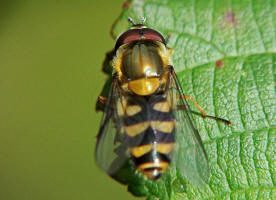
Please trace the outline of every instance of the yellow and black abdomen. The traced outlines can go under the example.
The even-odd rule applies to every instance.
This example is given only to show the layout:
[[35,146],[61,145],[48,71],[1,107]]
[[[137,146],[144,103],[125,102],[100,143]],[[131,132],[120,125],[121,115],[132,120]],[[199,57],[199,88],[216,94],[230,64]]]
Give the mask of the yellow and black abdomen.
[[136,167],[140,171],[150,179],[154,180],[159,178],[168,167],[171,161],[171,155],[174,144],[175,122],[173,113],[170,105],[166,98],[162,95],[153,95],[149,97],[136,97],[127,99],[127,104],[125,108],[124,125],[125,140],[128,146],[131,157]]

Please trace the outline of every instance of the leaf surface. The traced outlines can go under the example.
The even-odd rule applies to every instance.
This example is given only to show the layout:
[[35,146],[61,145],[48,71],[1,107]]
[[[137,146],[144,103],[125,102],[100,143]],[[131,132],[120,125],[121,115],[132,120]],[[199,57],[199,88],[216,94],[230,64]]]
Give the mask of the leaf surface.
[[[161,32],[164,36],[171,34],[168,46],[174,49],[172,60],[185,93],[195,98],[208,114],[231,120],[233,124],[230,128],[219,122],[209,119],[204,119],[199,116],[194,116],[197,126],[207,152],[210,168],[210,178],[208,184],[204,189],[189,184],[187,180],[171,170],[166,173],[162,179],[154,182],[146,180],[134,171],[132,167],[127,166],[114,178],[128,185],[129,191],[138,196],[147,196],[148,200],[157,199],[165,200],[198,199],[276,199],[276,156],[275,152],[276,142],[276,97],[275,93],[276,43],[275,25],[276,21],[276,2],[272,0],[240,0],[196,0],[149,0],[145,1],[134,0],[126,3],[127,6],[115,23],[112,29],[112,34],[114,38],[129,27],[127,17],[131,17],[138,22],[143,15],[147,18],[146,25]],[[190,103],[192,110],[197,109]]]

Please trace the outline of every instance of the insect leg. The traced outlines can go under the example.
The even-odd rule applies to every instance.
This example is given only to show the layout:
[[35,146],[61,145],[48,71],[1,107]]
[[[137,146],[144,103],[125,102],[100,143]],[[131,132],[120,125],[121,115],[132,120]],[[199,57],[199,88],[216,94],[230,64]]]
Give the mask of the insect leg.
[[207,116],[207,115],[205,111],[204,112],[203,108],[201,108],[201,106],[197,103],[195,99],[188,95],[185,95],[179,98],[185,98],[187,100],[191,100],[192,102],[200,112],[204,118],[205,117]]
[[105,105],[107,101],[107,98],[103,96],[99,96],[98,98],[98,102],[102,104],[103,105]]
[[[232,124],[232,122],[228,120],[221,118],[213,116],[207,115],[206,113],[196,101],[195,99],[188,95],[183,95],[185,96],[181,96],[178,98],[184,98],[192,101],[192,102],[200,112],[201,113],[201,117],[202,116],[205,118],[209,118],[220,121],[224,123],[229,126],[233,125]],[[182,106],[178,106],[177,109],[187,109]],[[191,112],[195,114],[200,114],[192,111],[191,111]]]
[[131,17],[128,17],[128,21],[132,24],[133,27],[135,24],[135,23]]
[[117,73],[116,73],[112,75],[112,82],[109,94],[108,93],[108,97],[104,96],[103,91],[98,97],[98,99],[96,104],[96,108],[97,112],[99,110],[104,111],[104,109],[105,107],[114,108],[114,106],[115,106],[113,101],[111,101],[112,97],[112,95],[113,95],[111,91],[115,92],[114,91],[114,90],[117,84],[116,81],[117,83]]
[[[191,112],[195,114],[200,115],[204,117],[206,117],[220,121],[224,123],[229,126],[232,125],[232,122],[228,120],[221,118],[213,116],[207,115],[205,112],[199,105],[196,101],[196,100],[191,97],[187,95],[184,95],[181,87],[179,86],[177,86],[177,88],[180,92],[182,95],[176,97],[176,98],[183,99],[187,99],[191,100],[200,112],[200,114],[196,112],[192,111]],[[171,67],[169,64],[168,69],[169,71],[176,81],[179,82],[177,78],[177,77],[172,65]],[[187,105],[178,105],[177,108],[177,110],[189,109],[189,106]]]

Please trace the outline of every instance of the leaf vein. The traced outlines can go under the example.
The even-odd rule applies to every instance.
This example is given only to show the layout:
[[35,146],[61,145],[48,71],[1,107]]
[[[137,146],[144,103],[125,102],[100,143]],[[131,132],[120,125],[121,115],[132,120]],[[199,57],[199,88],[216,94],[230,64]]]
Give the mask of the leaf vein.
[[255,13],[253,9],[253,4],[252,0],[250,0],[250,7],[252,14],[254,22],[258,32],[259,37],[263,47],[264,51],[265,51],[267,50],[265,46],[264,41],[262,36],[261,31],[256,19]]
[[[197,101],[196,98],[196,96],[194,92],[195,91],[194,86],[194,69],[192,69],[191,71],[191,75],[192,85],[191,83],[192,87],[192,92],[194,95],[193,96],[195,100],[196,101]],[[211,136],[211,135],[208,130],[204,121],[203,119],[203,121],[204,127],[207,133],[209,139],[213,138]]]
[[271,129],[275,129],[276,127],[276,126],[272,126],[272,127],[259,129],[259,130],[250,131],[238,132],[232,132],[232,134],[230,135],[224,135],[220,137],[215,138],[212,140],[204,141],[203,143],[207,145],[208,144],[212,144],[214,142],[218,142],[216,141],[220,140],[224,138],[228,138],[229,139],[233,137],[238,137],[243,134],[248,134],[252,132],[257,132],[266,131],[264,130],[270,131]]
[[213,6],[210,7],[212,7],[212,11],[210,12],[212,12],[211,23],[210,22],[211,27],[211,31],[210,40],[209,39],[210,44],[214,43],[212,41],[213,37],[213,33],[214,21],[214,12],[215,14],[214,10],[214,3],[215,5],[214,1],[212,1],[213,5]]
[[[215,90],[214,90],[216,82],[216,69],[215,67],[213,73],[213,77],[212,90],[213,88],[212,93],[212,98],[213,102],[211,103],[213,103],[214,111],[214,116],[217,116],[217,113],[215,104],[215,100],[214,96],[215,96],[214,94]],[[222,131],[221,127],[219,125],[217,120],[215,120],[216,122],[216,124],[219,130],[220,134],[221,136],[223,132]]]
[[[224,59],[238,58],[242,57],[241,58],[245,59],[250,56],[266,55],[267,54],[276,54],[276,51],[266,51],[268,52],[264,52],[249,54],[238,56],[225,56],[217,59],[223,60]],[[194,69],[200,67],[209,63],[213,62],[215,61],[207,61],[209,62],[198,64],[200,65],[196,65],[190,68],[189,69]],[[177,71],[177,73],[182,73],[187,70],[189,70],[187,69],[183,69],[185,70]]]
[[275,186],[275,184],[273,178],[273,172],[271,168],[274,166],[272,166],[267,154],[269,145],[271,143],[269,142],[270,134],[271,134],[269,130],[268,135],[266,145],[265,153],[264,154],[268,164],[268,167],[270,175],[271,180],[274,186]]
[[[173,32],[177,34],[179,38],[180,37],[183,36],[183,37],[187,36],[189,37],[198,39],[210,45],[221,54],[224,56],[224,57],[221,58],[227,57],[225,56],[227,56],[225,52],[223,51],[218,47],[217,46],[217,45],[210,41],[208,41],[204,38],[200,36],[191,34],[189,33],[184,32],[180,33],[177,32],[172,30],[169,30],[169,32],[173,33]],[[175,43],[177,44],[176,41]]]
[[[229,170],[227,169],[223,170],[223,168],[218,160],[219,155],[218,157],[217,155],[217,163],[220,169],[224,174],[224,175],[226,178],[228,188],[231,189],[229,183],[227,176],[225,172],[225,171]],[[218,152],[219,148],[219,145],[218,144],[220,143],[216,142],[216,147]]]
[[250,67],[249,67],[253,76],[254,80],[254,84],[256,88],[257,94],[257,96],[261,104],[263,113],[264,113],[265,117],[266,123],[269,124],[268,121],[268,117],[266,111],[265,113],[264,105],[261,99],[259,89],[260,91],[259,84],[258,86],[256,76],[253,70],[251,64]]
[[[273,40],[275,46],[276,44],[276,40],[275,42],[276,36],[276,32],[274,24],[274,20],[273,15],[275,11],[273,12],[274,11],[270,12],[272,13],[271,16],[271,21],[273,29],[274,29],[273,34],[274,35]],[[272,0],[270,0],[270,5],[269,3],[270,7],[270,11],[271,9],[272,11],[273,6]]]
[[238,154],[242,168],[246,177],[247,184],[248,186],[250,182],[249,179],[247,172],[245,169],[245,168],[242,161],[241,151],[242,147],[241,140],[241,135],[239,135],[239,150]]
[[[236,29],[235,25],[233,25],[234,35],[233,34],[234,38],[235,46],[235,51],[236,51],[235,55],[238,55],[238,45],[236,33]],[[230,0],[230,9],[232,13],[232,7],[233,3],[232,0]]]
[[[235,192],[245,193],[246,194],[248,190],[249,191],[255,191],[257,192],[256,196],[256,199],[259,199],[260,190],[262,189],[266,189],[271,191],[269,192],[272,193],[271,190],[274,188],[272,187],[249,187],[251,188],[240,189],[236,189]],[[213,197],[208,198],[205,200],[212,200],[225,199],[229,199],[224,197],[226,197],[232,193],[233,192],[228,192],[221,195],[217,195]],[[246,197],[250,197],[245,199],[251,199],[252,197],[253,196],[248,196],[246,195]],[[230,199],[235,199],[235,200],[238,198],[231,197],[230,195]],[[222,198],[223,197],[225,198]]]
[[193,12],[193,17],[195,26],[193,27],[195,27],[194,34],[198,33],[197,32],[197,25],[196,12],[196,0],[193,0],[193,10],[192,14]]
[[[241,123],[243,127],[244,130],[245,128],[245,121],[243,120],[241,106],[239,102],[240,96],[240,88],[242,76],[240,76],[240,77],[237,84],[238,85],[237,88],[237,96],[236,94],[237,98],[237,101],[238,109],[241,121]],[[242,71],[244,66],[244,62],[245,64],[244,59],[241,66],[241,69],[240,70]]]

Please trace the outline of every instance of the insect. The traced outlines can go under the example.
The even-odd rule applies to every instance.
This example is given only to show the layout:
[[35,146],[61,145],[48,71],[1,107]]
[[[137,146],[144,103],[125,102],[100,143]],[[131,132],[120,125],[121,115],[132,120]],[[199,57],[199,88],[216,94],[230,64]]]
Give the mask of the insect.
[[100,101],[104,104],[105,108],[97,140],[96,153],[96,161],[100,167],[111,176],[117,173],[125,162],[130,161],[136,168],[141,173],[145,175],[147,179],[154,180],[159,179],[162,175],[170,166],[174,166],[180,173],[193,183],[200,184],[208,179],[209,175],[208,163],[206,153],[201,138],[194,124],[192,114],[186,99],[191,99],[203,116],[213,118],[224,122],[229,125],[231,122],[224,119],[206,115],[197,103],[190,97],[184,94],[173,67],[171,59],[172,50],[167,46],[165,38],[159,32],[144,25],[144,20],[136,25],[130,18],[129,20],[132,24],[131,28],[120,35],[117,40],[114,50],[115,54],[112,61],[113,69],[112,82],[108,97],[100,97]]

